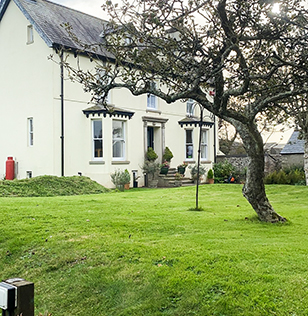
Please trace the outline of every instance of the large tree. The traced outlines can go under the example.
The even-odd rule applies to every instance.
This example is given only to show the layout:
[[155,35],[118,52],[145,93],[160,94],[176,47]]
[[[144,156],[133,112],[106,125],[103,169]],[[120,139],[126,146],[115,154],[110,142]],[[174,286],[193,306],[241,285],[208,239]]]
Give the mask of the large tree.
[[[306,82],[307,57],[304,52],[307,45],[306,29],[302,26],[307,24],[308,13],[299,5],[299,0],[279,0],[279,12],[273,11],[273,0],[143,0],[123,1],[119,6],[108,0],[103,7],[111,17],[110,22],[104,29],[102,42],[96,44],[104,46],[114,56],[97,65],[100,78],[88,72],[73,68],[66,64],[75,80],[81,82],[87,91],[92,91],[97,102],[103,102],[110,89],[121,87],[129,89],[133,95],[151,93],[171,103],[181,99],[192,99],[220,118],[232,124],[240,135],[249,159],[246,182],[243,187],[243,193],[262,221],[272,222],[285,221],[285,218],[276,213],[267,198],[263,181],[264,173],[264,157],[263,142],[256,123],[256,117],[277,108],[288,98],[302,94],[307,91]],[[215,95],[212,101],[207,95],[210,85],[215,87]]]

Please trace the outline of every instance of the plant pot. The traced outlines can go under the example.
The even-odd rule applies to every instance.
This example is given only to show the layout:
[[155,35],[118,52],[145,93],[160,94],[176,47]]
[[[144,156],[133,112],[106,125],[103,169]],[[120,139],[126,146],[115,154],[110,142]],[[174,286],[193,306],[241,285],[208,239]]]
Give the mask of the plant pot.
[[177,168],[178,172],[179,173],[183,175],[185,174],[185,172],[186,168],[184,167],[179,167]]
[[168,174],[168,172],[169,168],[167,167],[162,167],[160,171],[160,174],[166,174],[164,175]]
[[157,188],[158,180],[149,180],[148,183],[148,187],[151,188]]
[[177,187],[182,186],[182,181],[180,180],[175,180],[174,182],[174,186]]
[[120,184],[115,186],[117,187],[116,188],[120,191],[124,191],[124,185]]
[[214,179],[213,178],[211,179],[207,179],[208,183],[210,184],[214,184]]
[[126,183],[124,186],[125,191],[126,190],[129,190],[130,186],[130,183]]

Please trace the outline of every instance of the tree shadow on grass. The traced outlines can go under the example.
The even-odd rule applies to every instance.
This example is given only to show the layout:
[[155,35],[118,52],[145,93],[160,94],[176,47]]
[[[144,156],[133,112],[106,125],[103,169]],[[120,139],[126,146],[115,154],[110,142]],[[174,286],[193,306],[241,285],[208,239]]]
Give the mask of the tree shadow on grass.
[[202,212],[206,211],[204,208],[200,207],[196,208],[189,208],[188,211],[193,211]]

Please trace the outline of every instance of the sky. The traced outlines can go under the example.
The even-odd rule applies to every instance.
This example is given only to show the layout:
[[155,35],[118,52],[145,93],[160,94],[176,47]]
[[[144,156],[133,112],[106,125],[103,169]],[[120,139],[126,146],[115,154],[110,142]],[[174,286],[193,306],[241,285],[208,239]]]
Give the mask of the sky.
[[72,8],[91,15],[101,18],[106,19],[106,15],[105,14],[101,8],[101,5],[106,1],[102,0],[50,0],[53,2]]

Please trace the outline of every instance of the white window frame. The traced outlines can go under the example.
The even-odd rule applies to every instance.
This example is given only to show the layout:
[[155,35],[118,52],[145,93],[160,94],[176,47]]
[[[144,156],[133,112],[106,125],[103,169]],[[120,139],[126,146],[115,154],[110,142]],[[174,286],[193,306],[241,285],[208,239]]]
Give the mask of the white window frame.
[[32,44],[34,41],[34,32],[33,25],[28,25],[27,28],[27,44]]
[[[91,144],[92,142],[92,159],[95,160],[99,160],[99,161],[103,160],[104,154],[104,150],[103,131],[103,124],[102,119],[93,119],[91,120],[91,124],[92,136],[91,134],[92,139]],[[98,155],[96,158],[95,151],[95,142],[97,141],[101,141],[101,157]],[[101,127],[102,135],[95,135],[94,126],[95,128],[95,122],[99,122],[101,123]]]
[[201,132],[201,160],[206,161],[204,160],[208,160],[208,132],[210,132],[206,129],[202,129]]
[[[148,93],[147,96],[147,107],[148,109],[157,110],[157,104],[158,106],[157,97],[155,95]],[[151,85],[152,87],[156,88],[157,84],[154,82],[152,82]]]
[[186,115],[189,117],[194,116],[194,105],[195,101],[191,99],[188,99],[186,105]]
[[[186,129],[185,132],[185,160],[190,161],[188,160],[193,160],[194,158],[194,152],[193,135],[193,130],[191,129]],[[192,153],[191,157],[188,157],[188,146],[192,146]],[[187,136],[188,132],[191,132],[191,141],[193,142],[187,142]]]
[[[112,160],[115,161],[124,161],[126,158],[126,121],[124,120],[113,119],[112,122]],[[115,137],[113,132],[114,128],[114,122],[120,122],[122,126],[122,137]],[[116,142],[120,142],[120,143],[122,146],[122,156],[120,157],[115,157],[114,154],[114,146]]]
[[34,143],[34,132],[33,121],[33,117],[29,117],[27,120],[28,130],[28,145],[29,147],[33,147]]

